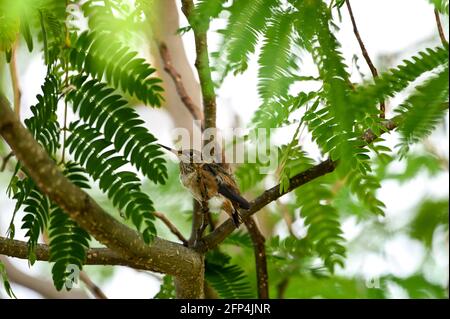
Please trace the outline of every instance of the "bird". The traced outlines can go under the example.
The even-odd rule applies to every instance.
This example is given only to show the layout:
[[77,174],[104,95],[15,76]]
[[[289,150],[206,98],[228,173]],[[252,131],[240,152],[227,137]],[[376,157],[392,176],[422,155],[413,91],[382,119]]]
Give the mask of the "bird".
[[169,151],[177,156],[179,160],[180,178],[182,185],[189,190],[195,200],[202,204],[206,202],[210,206],[218,205],[221,209],[230,216],[237,229],[242,222],[242,217],[239,212],[240,208],[247,210],[250,208],[249,202],[239,194],[240,192],[235,180],[232,175],[230,170],[219,163],[208,163],[204,161],[200,151],[192,149],[176,150],[161,144],[159,146]]

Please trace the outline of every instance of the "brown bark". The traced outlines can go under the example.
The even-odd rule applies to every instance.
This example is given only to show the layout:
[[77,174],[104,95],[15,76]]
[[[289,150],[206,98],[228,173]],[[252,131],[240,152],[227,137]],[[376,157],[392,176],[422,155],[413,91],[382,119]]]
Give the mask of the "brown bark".
[[250,217],[245,220],[245,224],[249,232],[254,248],[255,264],[257,279],[258,299],[269,299],[268,273],[267,268],[267,262],[265,244],[265,238],[260,231],[253,217]]
[[[158,238],[149,246],[144,242],[140,234],[118,221],[106,212],[87,194],[67,179],[58,168],[53,160],[48,156],[44,150],[34,139],[31,134],[20,122],[9,106],[9,102],[0,94],[0,134],[10,146],[17,158],[25,168],[39,189],[67,213],[70,217],[102,243],[116,252],[126,257],[136,265],[146,266],[153,271],[166,273],[178,277],[178,281],[186,281],[186,285],[196,286],[196,282],[191,279],[198,277],[203,268],[203,259],[199,254],[179,244]],[[192,286],[192,290],[203,290],[203,283],[197,288]]]
[[[150,48],[153,64],[158,71],[158,75],[163,81],[165,102],[162,104],[170,114],[176,128],[186,128],[190,134],[192,144],[195,130],[196,136],[200,136],[200,129],[193,125],[192,117],[189,111],[184,105],[181,97],[177,92],[177,88],[172,79],[170,74],[164,71],[164,62],[160,55],[159,48],[159,43],[164,43],[171,54],[171,60],[173,68],[177,70],[180,76],[183,80],[184,87],[187,94],[195,105],[201,105],[201,92],[199,83],[195,76],[192,68],[189,62],[181,36],[177,32],[180,26],[179,17],[176,0],[157,0],[152,2],[152,6],[148,8],[147,16],[150,24],[149,32],[150,42]],[[188,148],[192,146],[185,141],[181,148]]]

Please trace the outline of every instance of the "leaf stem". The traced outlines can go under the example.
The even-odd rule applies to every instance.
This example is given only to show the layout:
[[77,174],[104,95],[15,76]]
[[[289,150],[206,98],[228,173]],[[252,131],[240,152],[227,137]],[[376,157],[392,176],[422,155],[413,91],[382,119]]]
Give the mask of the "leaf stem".
[[[362,54],[365,60],[368,65],[373,77],[376,78],[378,77],[378,72],[372,61],[370,57],[359,33],[353,13],[350,2],[349,0],[346,0],[346,3],[351,20],[353,28],[353,31],[360,47],[362,52]],[[380,118],[384,119],[386,110],[385,101],[381,101],[380,104]]]
[[14,101],[14,111],[16,115],[20,118],[21,102],[21,94],[19,78],[18,72],[17,61],[17,55],[18,41],[16,40],[12,46],[11,59],[9,65],[13,93]]
[[448,46],[448,43],[445,37],[445,35],[441,22],[439,14],[439,12],[436,8],[434,11],[434,13],[438,30],[439,36],[441,41],[444,46]]

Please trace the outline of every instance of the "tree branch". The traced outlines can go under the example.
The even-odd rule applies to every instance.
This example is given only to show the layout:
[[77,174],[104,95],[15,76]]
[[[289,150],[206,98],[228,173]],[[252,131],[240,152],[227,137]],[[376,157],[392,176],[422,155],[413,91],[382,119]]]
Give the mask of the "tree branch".
[[191,15],[194,8],[194,4],[193,0],[182,0],[182,10],[187,19],[191,24],[194,34],[196,50],[196,57],[195,66],[197,70],[200,82],[203,100],[204,126],[206,128],[216,128],[216,97],[209,64],[209,57],[206,31],[200,30],[194,25],[191,22]]
[[167,227],[185,246],[187,245],[187,241],[186,239],[176,227],[173,223],[171,223],[169,219],[163,214],[155,211],[155,212],[152,213],[163,222]]
[[121,255],[126,256],[130,261],[154,271],[166,273],[177,277],[191,287],[192,298],[203,294],[203,283],[196,285],[193,280],[199,276],[203,268],[201,255],[179,244],[158,238],[149,246],[144,242],[140,234],[118,221],[106,212],[87,194],[67,179],[58,168],[55,163],[21,123],[11,110],[8,101],[0,93],[0,134],[9,145],[16,156],[40,190],[59,206],[74,220],[82,227],[94,236],[97,240]]
[[277,285],[277,298],[280,299],[284,299],[285,297],[285,292],[289,284],[289,278],[284,278],[284,279],[280,281]]
[[[151,266],[149,266],[144,263],[136,263],[128,258],[108,248],[92,248],[87,251],[87,257],[85,263],[87,265],[98,265],[125,266],[145,270],[153,270]],[[0,255],[3,255],[23,259],[28,259],[28,247],[26,242],[17,240],[13,240],[2,237],[0,237]],[[37,244],[35,252],[36,254],[36,259],[40,261],[49,261],[49,246],[45,244]]]
[[200,121],[201,129],[204,130],[204,123],[203,114],[199,107],[196,105],[188,94],[182,81],[181,75],[177,71],[173,65],[169,51],[165,43],[160,43],[159,48],[160,55],[162,60],[164,64],[164,70],[169,74],[173,81],[177,92],[181,100],[191,114],[194,119]]
[[[260,209],[284,195],[301,186],[319,177],[334,171],[336,167],[337,163],[329,159],[328,159],[296,175],[290,179],[289,189],[280,192],[280,184],[277,185],[265,191],[258,197],[251,202],[249,210],[242,210],[241,215],[244,220],[260,210]],[[236,229],[231,219],[228,219],[219,226],[211,233],[205,236],[198,244],[195,249],[200,252],[205,252],[216,247],[218,245],[231,233]],[[374,141],[378,136],[368,129],[361,138],[367,143],[369,144]],[[383,124],[385,131],[389,131],[395,129],[397,125],[394,120],[385,120]]]
[[9,161],[14,155],[14,154],[12,151],[4,157],[2,159],[2,164],[0,168],[0,172],[3,172],[6,168],[7,165]]
[[[362,54],[365,60],[369,67],[373,77],[376,78],[378,77],[378,72],[371,59],[367,51],[363,41],[359,33],[353,13],[350,2],[349,0],[346,0],[346,3],[351,20],[353,28],[354,33],[356,37],[362,52]],[[381,100],[380,107],[380,112],[381,112],[380,116],[381,118],[385,118],[385,102]]]
[[440,39],[442,44],[445,46],[448,46],[448,43],[445,37],[445,35],[441,22],[439,14],[439,12],[436,8],[434,11],[434,13],[438,30]]
[[251,239],[253,243],[255,259],[255,263],[257,274],[258,298],[261,299],[269,299],[268,282],[267,261],[266,256],[265,239],[263,235],[260,231],[255,221],[251,216],[245,220],[245,224],[250,235]]
[[80,274],[80,280],[85,284],[87,288],[96,298],[97,299],[108,299],[106,295],[104,293],[90,278],[86,273],[85,271],[81,271]]

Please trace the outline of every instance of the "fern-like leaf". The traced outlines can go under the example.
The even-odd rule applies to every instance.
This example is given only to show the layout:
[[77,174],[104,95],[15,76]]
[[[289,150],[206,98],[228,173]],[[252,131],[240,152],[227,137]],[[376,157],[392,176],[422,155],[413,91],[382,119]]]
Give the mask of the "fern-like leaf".
[[25,124],[32,133],[35,139],[44,147],[48,154],[54,156],[59,146],[59,138],[60,128],[56,114],[58,103],[59,81],[54,75],[48,74],[43,85],[41,86],[42,90],[42,94],[37,95],[38,103],[30,108],[33,116],[25,120]]
[[89,241],[90,237],[88,233],[80,227],[65,213],[58,207],[54,206],[50,214],[49,233],[50,262],[55,262],[52,268],[52,272],[54,284],[57,290],[61,290],[65,285],[68,290],[72,288],[67,283],[73,271],[81,270],[86,258],[86,252],[89,246]]
[[73,44],[70,54],[70,61],[73,67],[80,72],[85,72],[100,81],[104,76],[106,80],[113,88],[120,88],[125,92],[136,97],[143,102],[153,106],[160,106],[163,98],[161,94],[162,88],[159,84],[161,80],[155,77],[149,77],[156,71],[141,58],[136,58],[137,52],[132,51],[115,39],[113,35],[105,32],[91,32],[85,31],[78,38],[72,40]]
[[448,62],[448,47],[438,47],[433,49],[428,48],[420,52],[409,60],[405,60],[398,66],[382,74],[378,77],[374,79],[374,83],[357,87],[355,91],[352,95],[352,103],[357,108],[370,106],[374,106],[389,97],[392,97],[407,88],[409,84],[428,71],[430,71]]
[[27,198],[24,202],[24,212],[26,213],[23,219],[23,223],[21,228],[26,230],[25,236],[28,237],[27,245],[28,247],[28,258],[31,265],[36,261],[35,248],[37,243],[40,235],[47,227],[49,216],[50,208],[51,204],[47,197],[41,194],[37,189],[33,189],[27,197]]
[[333,272],[336,265],[339,265],[343,267],[345,255],[345,248],[343,245],[344,240],[337,212],[335,208],[329,203],[332,199],[332,194],[327,185],[320,179],[304,185],[295,191],[297,205],[300,207],[300,215],[305,218],[305,224],[309,226],[307,236],[308,240],[313,244],[313,250],[317,252],[329,270]]
[[227,27],[223,32],[224,38],[224,48],[220,51],[226,50],[227,54],[227,62],[229,69],[239,73],[247,70],[249,55],[254,52],[259,36],[263,33],[267,26],[267,21],[273,13],[273,9],[279,4],[279,0],[256,0],[252,1],[242,0],[235,0],[229,10],[230,15]]
[[83,76],[73,78],[72,82],[77,89],[72,91],[67,95],[67,99],[72,102],[74,111],[78,113],[83,121],[94,127],[103,133],[106,140],[112,142],[117,152],[123,151],[125,157],[129,159],[131,163],[153,182],[163,184],[167,177],[167,171],[163,154],[156,142],[156,138],[143,127],[144,121],[140,119],[138,114],[134,111],[120,95],[113,94],[113,90],[97,80],[91,80],[87,81],[87,77]]
[[401,148],[400,154],[405,154],[409,148],[409,145],[416,142],[430,134],[437,124],[448,110],[448,103],[444,107],[443,103],[448,101],[449,85],[449,70],[447,65],[441,72],[427,81],[421,86],[401,105],[397,111],[401,116],[400,124],[398,129],[402,135]]
[[269,24],[264,36],[264,41],[259,58],[258,63],[260,64],[258,77],[259,77],[258,89],[261,99],[265,102],[277,97],[285,97],[288,92],[289,86],[294,82],[295,78],[290,71],[297,69],[295,62],[296,58],[291,47],[292,43],[292,29],[295,16],[292,12],[280,11],[276,11],[270,19]]
[[209,26],[211,20],[219,16],[220,12],[224,11],[224,4],[229,0],[201,0],[197,2],[197,3],[190,22],[196,29],[202,32],[206,32],[208,30]]
[[[65,286],[67,290],[71,289],[74,279],[73,272],[82,270],[83,265],[86,259],[86,252],[89,247],[90,235],[66,214],[62,209],[55,205],[51,207],[48,231],[49,239],[50,262],[55,262],[52,268],[52,275],[55,286],[57,290],[61,290]],[[73,162],[65,163],[64,175],[73,183],[79,187],[86,189],[90,188],[87,177],[85,176],[86,172],[77,164]]]
[[14,293],[11,287],[11,285],[8,279],[7,273],[6,272],[6,268],[4,264],[0,260],[0,278],[4,287],[5,291],[10,298],[17,298]]
[[70,126],[71,134],[67,141],[69,147],[69,151],[73,154],[76,161],[80,163],[94,180],[99,181],[100,189],[105,192],[112,201],[115,206],[124,211],[127,218],[131,220],[139,232],[144,225],[143,234],[144,240],[148,243],[153,239],[156,234],[156,230],[153,223],[154,217],[152,213],[154,210],[153,203],[149,197],[141,191],[141,184],[139,179],[135,173],[127,171],[118,171],[129,162],[121,156],[117,155],[110,142],[104,138],[100,132],[86,124],[81,124],[78,122],[73,122]]
[[205,278],[219,294],[222,298],[229,299],[237,299],[254,298],[248,279],[243,269],[242,269],[237,265],[230,264],[231,257],[228,255],[218,250],[212,250],[206,255],[205,268]]

